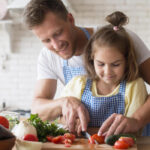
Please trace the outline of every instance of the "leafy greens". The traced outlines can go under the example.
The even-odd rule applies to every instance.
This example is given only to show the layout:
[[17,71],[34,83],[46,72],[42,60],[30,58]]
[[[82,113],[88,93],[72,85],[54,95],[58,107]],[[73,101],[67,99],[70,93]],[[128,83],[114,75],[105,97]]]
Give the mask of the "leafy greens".
[[37,134],[39,141],[44,142],[48,141],[46,140],[46,136],[51,135],[49,136],[53,136],[64,135],[67,131],[65,129],[61,128],[59,128],[57,124],[53,122],[54,123],[49,123],[48,121],[44,121],[44,123],[38,116],[38,114],[31,114],[29,120],[28,118],[29,123],[35,127],[37,132]]

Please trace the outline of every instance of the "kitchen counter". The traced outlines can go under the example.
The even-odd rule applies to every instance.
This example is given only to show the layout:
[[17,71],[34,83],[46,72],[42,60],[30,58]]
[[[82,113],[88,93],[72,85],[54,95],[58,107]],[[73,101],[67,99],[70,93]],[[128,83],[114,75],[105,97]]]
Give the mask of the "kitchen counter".
[[[138,137],[137,140],[137,148],[136,146],[131,149],[138,150],[150,150],[150,137]],[[57,144],[59,145],[55,144],[53,145],[55,145],[55,149],[59,150],[63,150],[67,148],[64,147],[64,145]],[[49,148],[46,148],[48,144],[51,145],[49,144],[54,144],[52,143],[45,143],[45,146],[43,146],[42,150],[49,150]],[[79,150],[80,148],[78,148],[80,147],[82,148],[81,149],[82,150],[84,146],[84,145],[82,146],[78,145],[80,146],[78,147],[77,148],[77,150]],[[73,147],[71,148],[71,147],[66,149],[70,150],[68,149],[72,150],[72,149],[73,148],[73,149],[74,150],[76,149],[74,148]],[[112,149],[114,148],[107,147],[108,150]],[[106,144],[105,144],[103,148],[102,147],[103,150],[106,148],[104,148]],[[12,150],[16,150],[15,146]],[[50,150],[53,149],[51,146]],[[97,150],[100,148],[96,148],[96,150]],[[86,144],[85,147],[87,147],[87,146]],[[81,142],[83,140],[82,138]],[[101,147],[100,149],[101,150]]]
[[138,137],[137,140],[137,146],[138,150],[150,150],[150,137]]

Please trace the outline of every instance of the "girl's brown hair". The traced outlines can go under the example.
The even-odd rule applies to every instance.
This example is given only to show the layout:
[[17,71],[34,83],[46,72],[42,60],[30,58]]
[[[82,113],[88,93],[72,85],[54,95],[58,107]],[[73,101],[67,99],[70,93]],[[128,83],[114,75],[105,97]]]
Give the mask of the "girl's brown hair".
[[117,11],[107,16],[106,19],[110,24],[105,26],[101,28],[92,36],[87,45],[85,49],[84,62],[85,60],[85,67],[87,71],[88,75],[89,78],[93,79],[97,79],[97,76],[94,67],[94,60],[95,46],[98,47],[105,46],[114,47],[118,49],[122,54],[125,58],[126,62],[126,65],[125,72],[123,80],[130,81],[131,81],[135,80],[138,76],[138,65],[136,60],[136,56],[134,48],[133,43],[125,29],[122,26],[128,23],[128,18],[124,13]]

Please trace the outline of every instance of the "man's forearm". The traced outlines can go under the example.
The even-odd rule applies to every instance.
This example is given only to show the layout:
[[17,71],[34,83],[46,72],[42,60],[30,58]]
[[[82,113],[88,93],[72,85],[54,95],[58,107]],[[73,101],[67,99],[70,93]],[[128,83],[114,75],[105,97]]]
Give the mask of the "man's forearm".
[[143,128],[146,124],[150,122],[150,115],[149,117],[150,111],[150,94],[147,98],[147,101],[134,113],[132,117],[136,119],[137,121],[138,119],[138,127],[139,129]]
[[52,120],[57,119],[55,118],[62,114],[62,110],[61,107],[63,102],[63,98],[58,99],[54,100],[47,99],[37,98],[35,99],[34,99],[32,104],[31,113],[38,113],[39,117],[43,120]]

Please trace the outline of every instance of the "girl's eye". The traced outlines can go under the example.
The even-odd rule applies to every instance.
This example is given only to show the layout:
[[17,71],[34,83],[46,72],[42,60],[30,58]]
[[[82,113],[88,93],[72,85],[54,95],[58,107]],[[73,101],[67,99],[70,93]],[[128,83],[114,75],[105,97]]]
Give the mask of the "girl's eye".
[[121,64],[112,64],[112,66],[116,67],[120,65]]
[[104,64],[100,63],[102,64],[98,64],[98,66],[104,66]]

